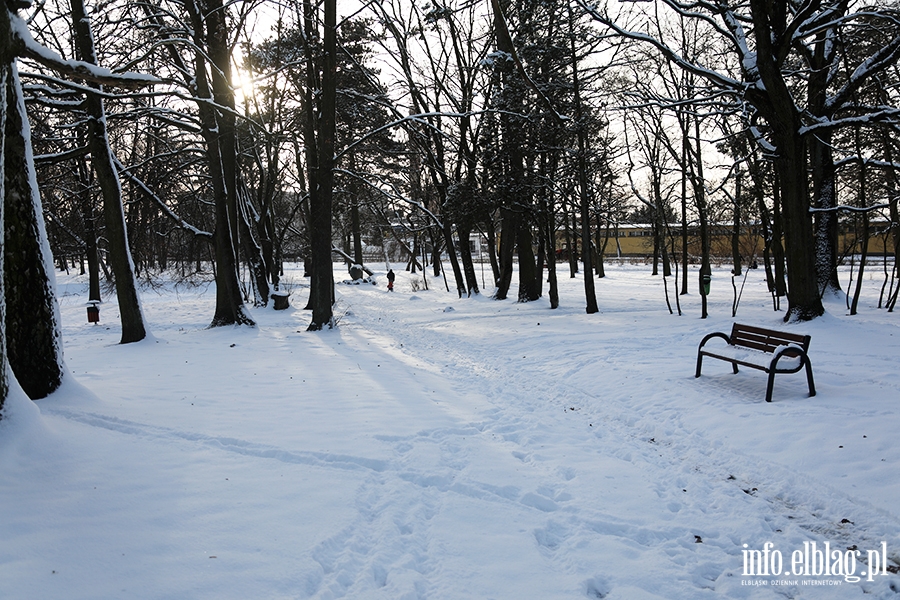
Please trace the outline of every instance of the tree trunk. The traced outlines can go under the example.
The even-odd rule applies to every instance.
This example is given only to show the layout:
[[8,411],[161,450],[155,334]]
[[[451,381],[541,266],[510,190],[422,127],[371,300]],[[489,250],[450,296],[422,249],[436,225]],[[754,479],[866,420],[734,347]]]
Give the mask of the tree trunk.
[[353,255],[354,260],[356,265],[363,265],[363,259],[362,240],[359,208],[357,199],[354,197],[351,201],[350,209]]
[[[815,245],[817,280],[818,289],[820,294],[840,292],[841,287],[838,275],[838,220],[836,211],[828,210],[815,213]],[[809,139],[809,153],[812,164],[813,190],[813,203],[817,208],[830,209],[837,205],[836,175],[831,142],[831,132],[822,132],[821,137],[812,135]]]
[[501,207],[501,223],[499,260],[500,276],[497,282],[497,289],[494,295],[495,299],[502,300],[507,298],[511,283],[514,260],[515,238],[518,227],[519,214],[509,208]]
[[[609,241],[610,226],[609,221],[604,229],[602,226],[600,214],[596,214],[596,230],[595,234],[597,251],[596,256],[597,258],[595,268],[598,279],[605,278],[605,268],[604,257]],[[601,231],[603,231],[603,237],[601,241]]]
[[3,169],[4,188],[3,201],[4,263],[2,273],[5,290],[5,330],[6,358],[23,390],[32,399],[44,398],[61,385],[63,375],[61,337],[57,305],[53,287],[53,258],[49,254],[30,144],[30,131],[15,64],[5,67],[5,85],[2,91],[5,98],[4,156]]
[[533,239],[531,226],[526,215],[520,215],[516,237],[517,250],[519,261],[519,279],[518,302],[528,302],[537,300],[540,296],[538,288],[538,281],[539,275],[532,243]]
[[251,217],[250,213],[251,205],[250,193],[243,182],[240,182],[238,192],[239,227],[241,243],[250,273],[252,278],[256,304],[262,306],[267,304],[269,297],[268,272],[262,248],[253,235],[254,229],[251,224]]
[[556,258],[555,231],[553,225],[553,210],[551,204],[548,208],[547,217],[544,233],[546,239],[547,255],[548,277],[548,293],[551,309],[556,309],[559,305],[559,296],[556,266]]
[[570,223],[569,203],[564,198],[562,207],[563,211],[564,228],[567,258],[569,264],[570,278],[575,278],[577,271],[577,242],[576,235],[573,230],[574,220],[574,214]]
[[695,120],[694,125],[696,147],[692,157],[694,195],[699,217],[699,230],[701,249],[701,262],[699,274],[699,292],[701,296],[701,319],[708,318],[708,311],[707,290],[711,285],[710,244],[710,240],[703,168],[703,160],[701,148],[700,127],[699,120]]
[[[102,192],[106,232],[109,248],[109,258],[114,276],[122,328],[121,343],[137,342],[145,338],[146,334],[128,241],[122,197],[122,191],[107,135],[105,110],[100,93],[86,92],[86,111],[89,117],[89,132],[88,143],[91,155],[91,162]],[[79,57],[92,65],[97,63],[90,22],[85,10],[83,0],[70,0],[73,25]],[[101,92],[100,86],[90,85]]]
[[[432,245],[431,259],[431,263],[433,270],[433,274],[436,279],[442,275],[441,269],[442,269],[440,256],[441,256],[442,245],[441,240],[442,238],[435,233],[437,227],[429,227],[428,231],[428,235]],[[423,259],[422,269],[424,270],[427,264]]]
[[543,284],[544,282],[543,271],[547,264],[547,252],[546,239],[543,233],[543,228],[539,226],[537,230],[537,237],[538,247],[536,268],[537,270],[536,284],[538,298],[543,294]]
[[85,250],[88,266],[89,292],[89,300],[98,302],[102,301],[100,285],[100,269],[97,239],[96,221],[93,198],[90,188],[89,171],[85,162],[79,160],[77,166],[78,182],[79,186],[78,193],[80,208],[85,230]]
[[501,271],[497,254],[497,250],[495,228],[493,221],[489,220],[486,224],[484,233],[488,243],[489,262],[491,266],[493,283],[495,287],[499,285]]
[[[863,211],[862,220],[861,253],[857,276],[857,280],[850,308],[850,315],[856,315],[864,277],[869,247],[870,227],[868,211]],[[864,209],[867,205],[867,173],[866,162],[863,158],[860,137],[860,131],[858,126],[855,130],[855,141],[857,154],[861,160],[859,166],[857,186],[858,192],[858,206]]]
[[471,232],[469,228],[463,225],[457,225],[457,234],[459,238],[460,256],[462,263],[463,271],[466,281],[467,294],[469,297],[479,294],[479,289],[477,277],[475,270],[469,239]]
[[788,309],[785,319],[810,320],[824,314],[824,309],[818,291],[814,243],[807,191],[805,149],[801,139],[783,139],[779,145],[780,156],[775,160],[780,174],[782,207],[784,223],[785,257],[787,262],[788,298]]
[[[888,170],[889,194],[889,210],[894,259],[894,271],[900,279],[900,210],[897,203],[900,198],[897,194],[898,187],[896,169],[892,168]],[[887,132],[882,131],[882,142],[884,150],[884,157],[888,164],[892,164],[894,155],[890,136]],[[889,312],[893,311],[900,289],[900,280],[898,284],[886,305]]]
[[[815,214],[815,247],[818,294],[838,294],[841,289],[838,273],[838,214],[833,211],[827,210]],[[809,137],[808,142],[812,176],[813,204],[816,208],[830,209],[838,205],[835,168],[832,147],[832,132],[828,130]],[[819,31],[810,57],[812,69],[810,73],[807,89],[809,112],[822,119],[831,118],[826,112],[827,93],[833,67],[837,44],[833,42],[837,32],[833,30]]]
[[[321,103],[318,114],[314,116],[311,109],[307,114],[317,120],[316,148],[317,152],[316,172],[310,174],[310,233],[312,260],[313,264],[310,295],[313,316],[307,330],[315,331],[334,326],[333,313],[334,282],[331,256],[332,240],[332,212],[334,177],[333,171],[336,123],[336,0],[324,0],[323,64],[321,82]],[[306,2],[308,13],[311,18],[311,10]],[[312,193],[312,187],[317,187],[317,193]]]
[[776,153],[775,165],[780,179],[788,285],[788,309],[784,319],[811,320],[823,314],[824,310],[818,288],[813,232],[809,209],[806,150],[806,145],[800,134],[802,123],[792,96],[780,68],[777,54],[780,49],[773,44],[788,43],[781,38],[787,5],[776,7],[773,13],[771,3],[766,0],[750,0],[756,43],[757,65],[763,91],[755,92],[751,100],[770,126]]
[[570,49],[570,57],[572,61],[574,100],[574,108],[578,142],[578,151],[577,164],[580,195],[581,221],[581,233],[584,282],[587,314],[593,314],[599,312],[596,296],[592,260],[590,225],[590,189],[588,185],[587,166],[587,147],[585,127],[581,103],[581,95],[578,63],[574,35],[570,35],[573,29],[571,7],[569,11]]
[[689,237],[688,233],[687,210],[687,187],[688,175],[686,166],[688,159],[688,140],[685,127],[682,127],[682,146],[681,169],[681,224],[682,254],[682,277],[680,294],[687,295],[689,291],[688,262],[689,262],[688,241]]
[[[12,66],[15,60],[12,47],[12,35],[10,23],[10,14],[5,5],[0,5],[0,90],[6,90]],[[6,345],[6,333],[4,325],[4,331],[0,332],[0,421],[4,413],[3,408],[8,395],[11,372]],[[4,271],[5,236],[0,236],[0,269],[0,323],[5,323],[6,310],[5,293],[5,279],[2,275]],[[5,202],[5,177],[0,177],[0,230],[5,230],[4,206]],[[0,132],[5,131],[7,116],[7,106],[5,93],[0,93]],[[0,135],[0,167],[5,173],[6,153],[5,135]]]
[[209,101],[213,97],[209,86],[204,48],[207,42],[204,38],[203,16],[195,10],[198,5],[194,2],[186,2],[185,6],[190,14],[195,46],[195,76],[192,83],[196,88],[198,110],[213,194],[216,225],[213,238],[216,288],[216,307],[210,327],[214,327],[238,324],[255,325],[251,317],[246,313],[239,285],[234,240],[235,232],[232,227],[228,209],[228,194],[223,167],[222,150],[219,141],[217,116]]
[[862,230],[860,242],[861,246],[859,267],[857,273],[857,280],[850,308],[850,316],[857,315],[858,304],[861,293],[866,263],[868,257],[869,237],[869,217],[868,212],[863,212],[862,219]]
[[[210,71],[213,97],[218,108],[215,114],[218,131],[218,141],[224,186],[226,210],[235,260],[235,275],[237,279],[238,257],[242,247],[249,267],[258,303],[265,305],[268,301],[269,289],[261,249],[252,237],[252,231],[245,212],[248,199],[243,197],[239,188],[240,178],[238,174],[235,105],[231,73],[231,59],[232,49],[229,44],[226,6],[222,0],[207,0],[206,26],[207,49],[214,68]],[[217,229],[221,226],[217,220]]]
[[735,189],[731,245],[733,269],[732,274],[737,277],[742,274],[742,258],[740,250],[740,239],[742,215],[741,212],[742,172],[739,166],[735,170]]
[[651,276],[657,276],[659,272],[660,248],[660,232],[656,220],[656,215],[653,215],[653,221],[651,226],[651,230],[653,242],[652,257],[652,262]]
[[776,297],[785,297],[787,294],[787,286],[785,272],[785,266],[786,262],[783,243],[783,228],[781,193],[780,179],[776,175],[775,182],[773,186],[772,243],[772,252],[774,267],[774,281]]
[[[461,298],[466,291],[466,287],[456,250],[452,237],[452,230],[450,222],[446,215],[442,215],[442,228],[441,228],[448,257],[457,287],[458,296]],[[441,186],[442,205],[446,205],[446,188]],[[460,239],[460,244],[464,243],[468,246],[468,239],[464,240]]]

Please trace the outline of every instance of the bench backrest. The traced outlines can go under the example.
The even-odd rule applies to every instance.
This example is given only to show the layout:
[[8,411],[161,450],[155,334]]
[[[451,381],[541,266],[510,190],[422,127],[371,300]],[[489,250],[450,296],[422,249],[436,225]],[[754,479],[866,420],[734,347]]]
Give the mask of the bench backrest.
[[771,353],[776,351],[778,347],[794,344],[802,347],[805,352],[809,350],[810,336],[767,329],[734,323],[730,338],[733,345],[746,347]]

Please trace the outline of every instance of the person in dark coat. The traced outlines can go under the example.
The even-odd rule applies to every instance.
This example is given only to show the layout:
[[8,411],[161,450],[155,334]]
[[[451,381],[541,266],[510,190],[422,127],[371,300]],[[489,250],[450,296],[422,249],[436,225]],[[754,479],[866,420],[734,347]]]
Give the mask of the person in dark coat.
[[395,274],[392,269],[390,269],[387,274],[388,284],[388,291],[393,291],[394,284],[395,278]]

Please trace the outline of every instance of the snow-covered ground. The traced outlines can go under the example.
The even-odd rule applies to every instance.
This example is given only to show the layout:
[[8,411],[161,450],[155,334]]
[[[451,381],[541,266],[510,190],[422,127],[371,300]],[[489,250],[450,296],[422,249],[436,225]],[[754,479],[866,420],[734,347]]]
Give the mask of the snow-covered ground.
[[[714,273],[710,318],[701,321],[697,293],[682,298],[685,316],[669,315],[660,277],[651,277],[648,266],[612,266],[597,284],[600,314],[584,314],[583,282],[560,268],[562,308],[550,311],[546,300],[525,304],[482,297],[459,299],[430,277],[430,290],[415,290],[408,273],[398,271],[397,292],[387,293],[383,270],[376,285],[338,285],[338,329],[307,333],[306,283],[296,271],[290,310],[251,309],[259,327],[206,329],[213,313],[214,289],[167,286],[142,291],[152,339],[122,347],[114,299],[102,305],[100,326],[85,322],[86,285],[81,277],[58,275],[66,359],[72,375],[54,396],[33,404],[13,397],[0,428],[0,599],[204,599],[353,598],[511,599],[894,598],[900,596],[900,577],[869,561],[900,561],[900,315],[876,309],[880,272],[867,285],[859,316],[849,317],[842,301],[829,300],[827,315],[810,323],[783,324],[765,291],[762,270],[751,271],[736,320],[731,317],[732,287],[726,269]],[[708,331],[729,331],[733,321],[808,333],[818,395],[809,399],[803,374],[777,376],[773,404],[764,403],[766,374],[707,359],[702,378],[694,379],[697,344]],[[773,576],[746,561],[762,557]]]

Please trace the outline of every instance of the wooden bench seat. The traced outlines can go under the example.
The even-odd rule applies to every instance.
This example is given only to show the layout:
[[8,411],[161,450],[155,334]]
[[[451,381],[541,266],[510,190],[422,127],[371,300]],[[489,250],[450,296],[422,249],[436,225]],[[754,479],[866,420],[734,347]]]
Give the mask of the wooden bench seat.
[[[768,374],[766,401],[771,403],[775,376],[779,373],[796,373],[805,367],[806,371],[810,396],[816,395],[811,365],[808,355],[810,336],[767,329],[734,323],[730,335],[720,332],[711,333],[705,336],[699,345],[695,377],[700,377],[703,357],[706,356],[732,363],[733,373],[738,373],[738,365],[761,370]],[[706,343],[715,338],[725,339],[726,345],[716,344],[707,348]]]

